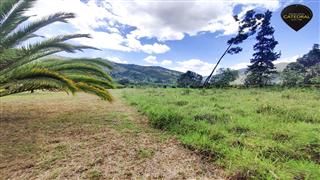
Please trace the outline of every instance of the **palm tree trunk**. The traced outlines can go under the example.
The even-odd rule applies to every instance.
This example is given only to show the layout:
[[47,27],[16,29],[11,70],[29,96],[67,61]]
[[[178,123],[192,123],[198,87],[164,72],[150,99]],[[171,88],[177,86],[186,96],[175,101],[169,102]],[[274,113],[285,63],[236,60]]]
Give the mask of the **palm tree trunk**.
[[206,79],[203,85],[204,89],[209,83],[211,78],[217,67],[221,61],[222,59],[226,54],[230,48],[233,44],[234,43],[230,43],[230,45],[228,47],[222,55],[215,66],[210,74]]

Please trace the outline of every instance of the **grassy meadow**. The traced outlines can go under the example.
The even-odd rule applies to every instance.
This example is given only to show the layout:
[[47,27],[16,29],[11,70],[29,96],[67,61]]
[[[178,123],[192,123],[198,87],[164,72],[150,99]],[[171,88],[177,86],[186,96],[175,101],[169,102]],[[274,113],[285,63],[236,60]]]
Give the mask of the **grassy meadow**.
[[94,180],[103,179],[182,179],[189,178],[222,179],[224,173],[210,163],[204,165],[202,159],[195,153],[183,147],[177,140],[172,138],[169,134],[150,127],[147,118],[143,116],[121,98],[122,90],[110,90],[115,99],[112,103],[104,101],[95,96],[82,93],[78,93],[74,96],[59,92],[47,92],[21,93],[0,98],[0,179],[90,179]]
[[152,88],[148,89],[124,89],[123,94],[124,98],[132,105],[136,106],[138,110],[148,116],[153,127],[165,130],[174,135],[187,147],[207,156],[217,165],[225,169],[227,174],[236,178],[275,179],[316,179],[320,177],[320,91],[310,89],[209,89],[205,90],[193,89],[169,89]]

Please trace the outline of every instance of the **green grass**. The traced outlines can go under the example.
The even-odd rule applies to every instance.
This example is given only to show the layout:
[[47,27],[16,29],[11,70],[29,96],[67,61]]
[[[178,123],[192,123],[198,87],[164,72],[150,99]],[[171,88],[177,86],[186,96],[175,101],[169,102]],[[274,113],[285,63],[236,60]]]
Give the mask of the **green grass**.
[[303,89],[210,89],[206,90],[186,89],[128,89],[124,91],[124,96],[131,105],[135,105],[138,109],[149,117],[152,126],[173,133],[183,144],[192,149],[196,149],[213,159],[214,163],[224,168],[230,176],[238,177],[264,179],[316,179],[320,177],[320,96],[319,90]]
[[143,149],[139,149],[138,154],[138,158],[142,159],[147,158],[149,158],[153,156],[154,155],[154,151],[151,149],[145,149],[141,148]]
[[97,180],[101,179],[103,175],[101,171],[97,170],[93,170],[88,173],[88,178],[91,180]]

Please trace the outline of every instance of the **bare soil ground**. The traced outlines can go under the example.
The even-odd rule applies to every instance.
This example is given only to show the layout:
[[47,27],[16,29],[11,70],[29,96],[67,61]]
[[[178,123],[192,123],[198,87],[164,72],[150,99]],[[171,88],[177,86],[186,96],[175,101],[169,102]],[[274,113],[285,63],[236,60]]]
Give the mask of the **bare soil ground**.
[[149,127],[147,118],[121,100],[120,90],[114,90],[115,102],[109,103],[98,99],[97,97],[85,94],[78,94],[74,97],[61,93],[45,93],[21,94],[0,98],[0,105],[1,112],[0,127],[0,179],[130,179],[135,178],[152,179],[184,179],[188,178],[207,179],[224,179],[223,171],[217,168],[210,162],[199,155],[185,148],[169,135]]

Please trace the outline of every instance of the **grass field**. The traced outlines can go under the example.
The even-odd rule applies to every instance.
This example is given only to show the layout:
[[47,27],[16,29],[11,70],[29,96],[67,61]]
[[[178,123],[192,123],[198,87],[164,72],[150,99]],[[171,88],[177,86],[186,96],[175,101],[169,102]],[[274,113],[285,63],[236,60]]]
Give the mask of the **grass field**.
[[96,96],[80,93],[75,96],[57,92],[41,92],[16,94],[0,98],[0,180],[5,179],[120,179],[182,179],[186,177],[192,178],[201,177],[209,179],[223,179],[223,172],[211,163],[205,162],[194,152],[184,148],[181,144],[166,133],[150,127],[147,118],[139,113],[120,98],[122,90],[111,90],[115,100],[111,103],[101,100]]
[[138,109],[149,117],[152,126],[169,132],[177,137],[185,146],[198,151],[212,158],[213,163],[224,168],[229,176],[237,178],[276,179],[319,179],[320,175],[320,92],[316,90],[304,89],[210,89],[206,90],[186,89],[128,89],[124,91],[124,96],[131,105],[135,105]]

